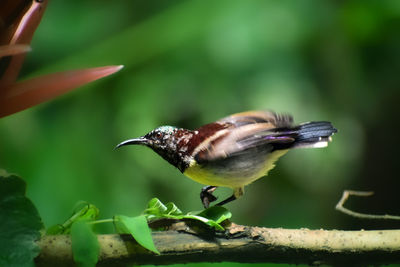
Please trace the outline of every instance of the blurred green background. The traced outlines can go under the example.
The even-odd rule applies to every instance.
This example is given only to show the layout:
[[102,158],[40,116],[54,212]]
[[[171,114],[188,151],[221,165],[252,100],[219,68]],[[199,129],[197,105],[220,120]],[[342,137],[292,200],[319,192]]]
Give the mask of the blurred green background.
[[[334,210],[343,190],[348,189],[376,191],[376,196],[366,199],[351,199],[347,206],[362,212],[400,214],[400,181],[398,172],[400,77],[400,0],[324,1],[311,0],[301,1],[202,1],[100,1],[51,1],[32,42],[33,51],[27,57],[21,78],[57,71],[116,64],[126,65],[120,72],[47,103],[0,120],[0,167],[22,176],[28,182],[28,195],[37,206],[46,226],[65,220],[78,200],[86,200],[98,206],[104,219],[116,214],[137,215],[144,209],[148,200],[156,196],[164,202],[174,201],[183,211],[200,210],[199,192],[202,186],[188,179],[149,149],[134,147],[113,151],[114,146],[122,140],[140,136],[160,125],[174,125],[192,129],[235,112],[256,109],[269,109],[293,114],[295,121],[330,120],[339,130],[328,148],[292,151],[278,161],[277,166],[268,176],[247,187],[243,198],[226,206],[233,212],[233,221],[239,224],[289,228],[382,229],[399,227],[399,223],[353,219]],[[228,189],[219,189],[217,195],[223,198],[232,194]]]

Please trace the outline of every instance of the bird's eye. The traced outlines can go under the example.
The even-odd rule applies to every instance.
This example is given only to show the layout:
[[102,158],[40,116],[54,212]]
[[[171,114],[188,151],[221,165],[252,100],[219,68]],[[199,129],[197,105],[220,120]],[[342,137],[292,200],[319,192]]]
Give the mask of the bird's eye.
[[156,134],[156,138],[159,139],[160,139],[164,136],[163,135],[161,132],[157,132]]

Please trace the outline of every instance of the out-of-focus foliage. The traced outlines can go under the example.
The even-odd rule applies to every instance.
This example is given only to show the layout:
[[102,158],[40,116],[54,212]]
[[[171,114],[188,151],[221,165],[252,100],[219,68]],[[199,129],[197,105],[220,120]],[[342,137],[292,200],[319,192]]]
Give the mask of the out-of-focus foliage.
[[18,76],[25,58],[25,54],[32,50],[29,45],[45,11],[48,1],[25,1],[6,0],[1,2],[0,7],[1,12],[0,15],[0,118],[13,114],[39,104],[90,82],[109,75],[120,70],[123,66],[110,66],[54,73],[25,80],[21,82],[15,82]]
[[9,175],[0,171],[0,266],[34,266],[33,260],[39,253],[40,249],[35,241],[40,238],[40,232],[43,228],[43,224],[37,210],[31,201],[25,196],[26,186],[25,182],[20,178],[14,175]]
[[[27,57],[23,72],[39,74],[74,68],[83,68],[101,65],[124,64],[125,68],[117,74],[53,101],[0,120],[0,167],[27,178],[29,196],[35,203],[47,226],[63,220],[67,210],[81,199],[95,204],[102,211],[101,218],[117,214],[134,215],[140,213],[150,197],[158,197],[164,202],[172,201],[185,210],[198,210],[202,208],[198,193],[202,185],[188,179],[149,149],[138,147],[114,151],[113,147],[122,140],[142,135],[162,124],[194,128],[232,113],[252,109],[269,109],[293,114],[296,121],[330,120],[339,131],[328,148],[292,151],[278,161],[277,166],[268,176],[247,187],[244,197],[228,205],[235,223],[275,227],[294,227],[359,229],[397,227],[389,223],[377,223],[352,219],[335,211],[334,207],[343,189],[374,190],[377,197],[351,202],[348,206],[365,212],[400,214],[398,187],[398,112],[400,76],[400,3],[395,0],[333,1],[202,1],[51,1],[31,44],[33,51]],[[232,193],[227,189],[218,189],[221,199]]]

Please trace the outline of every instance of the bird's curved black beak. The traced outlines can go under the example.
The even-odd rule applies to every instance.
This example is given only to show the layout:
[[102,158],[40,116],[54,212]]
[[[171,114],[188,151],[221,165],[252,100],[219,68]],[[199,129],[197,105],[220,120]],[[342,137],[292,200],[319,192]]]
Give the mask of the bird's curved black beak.
[[149,140],[143,137],[138,138],[130,139],[129,139],[122,142],[115,147],[116,150],[122,146],[131,145],[147,145]]

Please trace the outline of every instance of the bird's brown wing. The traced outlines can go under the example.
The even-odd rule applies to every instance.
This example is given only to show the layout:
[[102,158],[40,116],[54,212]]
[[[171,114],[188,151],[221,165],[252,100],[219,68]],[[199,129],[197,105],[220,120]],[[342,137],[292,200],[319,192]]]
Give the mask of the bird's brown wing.
[[195,157],[198,162],[213,161],[241,154],[252,153],[250,149],[257,147],[264,149],[272,150],[272,145],[268,147],[268,144],[273,144],[280,143],[285,144],[293,142],[294,138],[287,136],[281,136],[280,134],[272,130],[276,129],[275,123],[270,122],[250,123],[244,123],[249,116],[230,117],[226,118],[238,118],[236,122],[243,123],[240,127],[239,125],[235,128],[226,129],[220,132],[219,136],[210,141],[200,145],[196,150]]
[[289,127],[292,125],[293,119],[291,115],[285,114],[279,114],[272,111],[249,111],[245,112],[237,113],[221,119],[216,122],[219,123],[230,123],[236,127],[240,127],[248,124],[269,123],[271,128],[278,128]]

